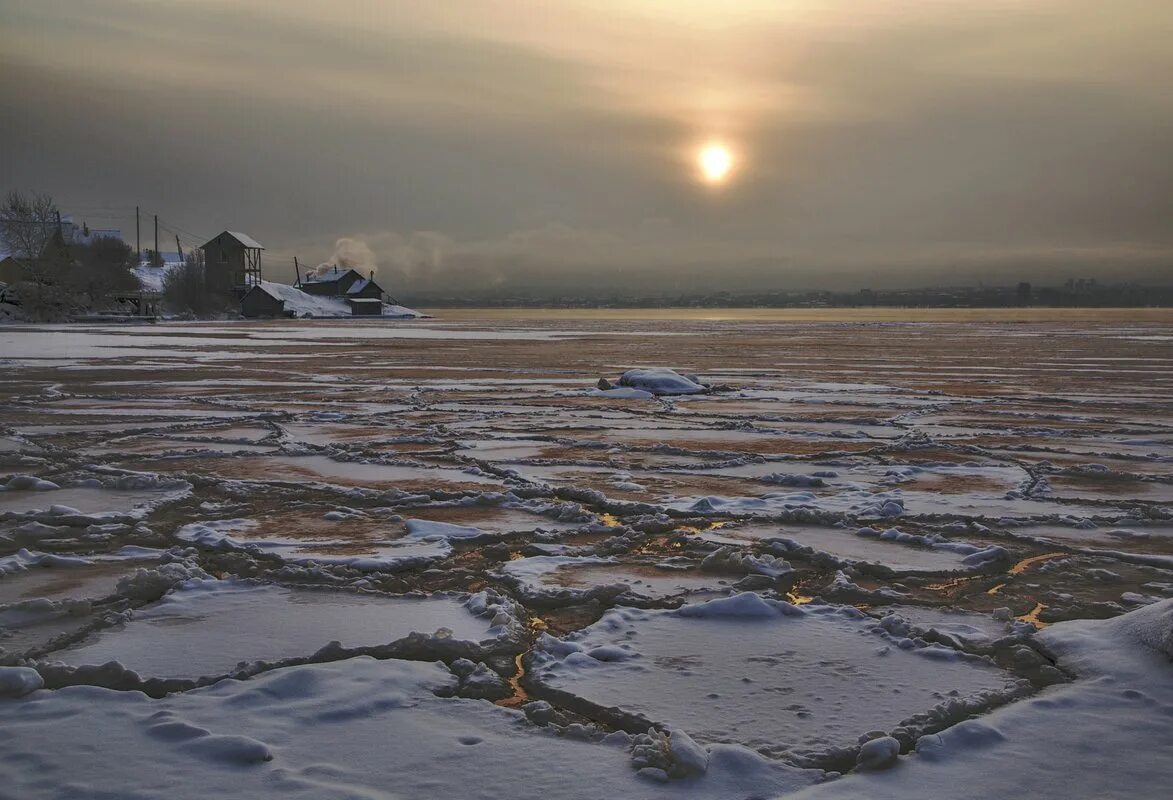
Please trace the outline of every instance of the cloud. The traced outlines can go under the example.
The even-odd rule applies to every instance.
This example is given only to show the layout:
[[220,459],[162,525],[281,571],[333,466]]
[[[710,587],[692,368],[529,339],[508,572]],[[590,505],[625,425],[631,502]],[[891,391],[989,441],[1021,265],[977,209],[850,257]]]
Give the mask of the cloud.
[[[267,244],[266,267],[292,276],[293,255],[306,264],[345,258],[411,289],[599,286],[644,290],[676,286],[934,282],[967,275],[1080,270],[1106,277],[1167,275],[1173,236],[1164,212],[1173,200],[1173,103],[1163,83],[1173,61],[1164,36],[1173,8],[1161,0],[980,0],[864,4],[578,0],[538,6],[521,0],[466,0],[459,16],[436,4],[284,1],[149,3],[109,0],[101,14],[80,15],[70,0],[0,1],[5,27],[0,55],[0,90],[13,124],[0,127],[7,182],[52,192],[67,209],[108,209],[109,223],[133,231],[133,206],[141,205],[192,232],[243,229]],[[690,161],[695,147],[711,135],[727,138],[740,153],[737,178],[718,192],[697,184]]]

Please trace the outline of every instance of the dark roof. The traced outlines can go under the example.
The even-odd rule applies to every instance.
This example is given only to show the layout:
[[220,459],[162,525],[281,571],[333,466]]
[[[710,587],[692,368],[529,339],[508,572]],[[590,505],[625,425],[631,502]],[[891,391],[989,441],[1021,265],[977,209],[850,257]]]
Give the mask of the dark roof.
[[340,270],[327,272],[320,275],[308,275],[300,281],[304,284],[308,283],[321,284],[338,282],[351,273],[355,273],[362,280],[361,275],[353,267]]

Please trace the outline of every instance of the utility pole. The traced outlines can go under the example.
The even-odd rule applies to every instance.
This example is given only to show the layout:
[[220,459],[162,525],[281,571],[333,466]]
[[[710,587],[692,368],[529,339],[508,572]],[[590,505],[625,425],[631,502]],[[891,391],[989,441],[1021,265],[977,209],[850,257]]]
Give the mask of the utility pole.
[[300,287],[301,283],[299,263],[297,258],[295,255],[294,260],[295,268],[295,272],[297,279],[297,283],[296,285]]
[[184,261],[184,257],[178,234],[177,236],[176,234],[175,239],[177,247],[177,251],[179,256],[179,261],[182,262]]
[[142,260],[141,242],[140,221],[140,208],[136,204],[136,250],[139,263],[141,264]]
[[158,219],[157,215],[154,215],[154,240],[155,244],[154,251],[154,259],[156,263],[156,266],[162,266],[162,259],[159,251],[158,230]]

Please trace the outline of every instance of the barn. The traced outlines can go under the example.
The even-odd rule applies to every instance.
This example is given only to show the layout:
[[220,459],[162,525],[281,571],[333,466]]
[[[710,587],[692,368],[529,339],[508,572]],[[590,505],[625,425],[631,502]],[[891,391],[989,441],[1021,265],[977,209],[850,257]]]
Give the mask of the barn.
[[241,301],[241,314],[247,318],[276,318],[288,316],[285,307],[285,301],[263,285],[253,285],[245,294]]

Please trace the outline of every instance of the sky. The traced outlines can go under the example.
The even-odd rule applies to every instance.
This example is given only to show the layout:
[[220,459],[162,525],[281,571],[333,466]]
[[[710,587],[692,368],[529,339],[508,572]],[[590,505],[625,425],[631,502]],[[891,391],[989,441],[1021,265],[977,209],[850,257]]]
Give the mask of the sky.
[[[1061,281],[1073,277],[1169,283],[1173,278],[1173,3],[1164,0],[487,0],[0,0],[0,188],[48,191],[78,221],[119,227],[134,242],[134,206],[144,209],[143,245],[152,242],[151,215],[162,218],[164,250],[178,231],[186,248],[225,229],[245,231],[264,244],[266,278],[293,278],[292,257],[307,265],[342,257],[377,274],[392,294],[705,292]],[[712,144],[731,162],[723,181],[706,182],[696,160]]]

